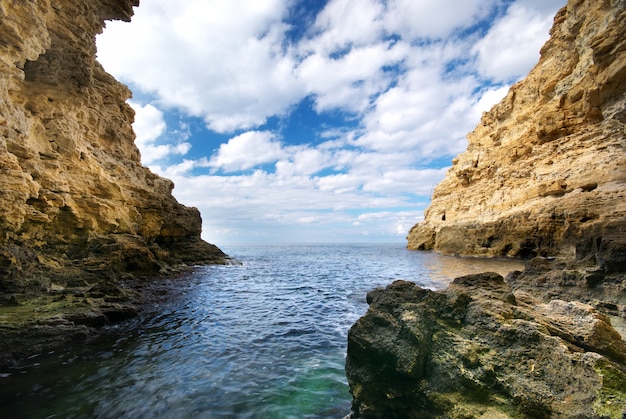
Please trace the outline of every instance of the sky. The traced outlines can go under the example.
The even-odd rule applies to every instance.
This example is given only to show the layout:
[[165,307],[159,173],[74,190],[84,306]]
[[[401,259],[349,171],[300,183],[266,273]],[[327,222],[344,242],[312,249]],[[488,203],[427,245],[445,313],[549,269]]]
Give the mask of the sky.
[[134,127],[143,165],[175,182],[174,196],[183,204],[199,208],[203,219],[203,238],[216,245],[237,243],[404,242],[410,228],[422,219],[434,187],[444,178],[453,158],[467,148],[466,134],[474,129],[482,114],[503,98],[511,85],[525,76],[536,64],[557,10],[565,5],[566,0],[212,0],[142,0],[131,23],[111,21],[97,38],[98,58],[106,70],[131,88],[134,97],[128,102],[136,112]]

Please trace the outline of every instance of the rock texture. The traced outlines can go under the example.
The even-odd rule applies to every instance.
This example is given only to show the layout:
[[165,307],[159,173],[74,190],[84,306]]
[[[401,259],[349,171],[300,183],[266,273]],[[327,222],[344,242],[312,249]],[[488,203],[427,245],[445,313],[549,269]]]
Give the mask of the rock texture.
[[476,129],[468,135],[468,149],[455,159],[446,177],[434,190],[431,204],[425,213],[425,220],[412,228],[408,236],[408,247],[412,249],[433,249],[450,254],[492,256],[573,256],[578,251],[590,251],[593,242],[598,256],[626,247],[626,12],[623,0],[571,0],[556,16],[549,40],[542,49],[540,61],[524,80],[514,85],[503,100],[484,115]]
[[353,418],[625,418],[626,409],[626,3],[622,0],[571,0],[556,16],[549,42],[542,48],[540,61],[525,80],[513,86],[504,100],[483,116],[481,123],[469,136],[469,149],[458,157],[442,183],[436,188],[424,221],[411,229],[408,238],[410,249],[431,249],[457,255],[529,257],[523,272],[512,272],[506,278],[490,273],[457,278],[445,291],[430,291],[402,280],[368,294],[369,311],[349,331],[346,371],[353,398]]
[[487,273],[457,278],[446,291],[436,292],[420,288],[410,282],[398,281],[385,288],[368,293],[369,311],[349,331],[346,370],[353,397],[353,417],[379,418],[622,418],[626,410],[626,346],[620,335],[611,325],[609,318],[583,303],[555,300],[545,303],[524,292],[514,292],[499,274]]
[[[105,20],[116,19],[129,21],[138,0],[97,0],[77,1],[55,0],[0,0],[0,303],[16,305],[38,296],[54,295],[61,299],[110,297],[109,305],[122,301],[128,292],[116,285],[118,280],[167,272],[176,266],[203,263],[224,263],[226,255],[200,238],[201,220],[198,210],[180,205],[172,195],[173,183],[154,174],[141,165],[132,130],[133,110],[125,103],[131,92],[106,72],[96,60],[95,36],[103,30]],[[8,314],[0,314],[0,324],[6,324]],[[108,288],[114,295],[101,292]]]

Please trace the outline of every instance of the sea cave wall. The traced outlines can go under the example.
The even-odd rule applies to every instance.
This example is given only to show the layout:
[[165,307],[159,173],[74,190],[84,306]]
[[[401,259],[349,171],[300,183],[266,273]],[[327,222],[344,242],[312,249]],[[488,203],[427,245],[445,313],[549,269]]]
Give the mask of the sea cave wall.
[[446,254],[519,257],[548,256],[587,257],[590,248],[603,242],[600,252],[613,252],[616,240],[623,248],[626,232],[626,11],[622,0],[571,0],[555,17],[549,40],[542,48],[540,61],[525,79],[512,86],[505,98],[483,115],[476,129],[468,135],[468,149],[455,159],[445,178],[435,189],[424,219],[410,230],[407,238],[409,249],[434,249]]

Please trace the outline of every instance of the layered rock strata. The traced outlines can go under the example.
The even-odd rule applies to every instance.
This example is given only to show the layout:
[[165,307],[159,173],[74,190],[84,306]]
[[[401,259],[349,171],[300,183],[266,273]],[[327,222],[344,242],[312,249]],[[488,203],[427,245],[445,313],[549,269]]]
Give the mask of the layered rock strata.
[[[156,175],[141,165],[132,127],[134,111],[125,103],[131,92],[106,72],[96,60],[95,36],[102,31],[105,21],[115,19],[129,21],[139,0],[90,0],[86,1],[40,0],[26,1],[0,0],[0,303],[27,306],[33,297],[54,295],[67,311],[83,304],[90,313],[104,296],[110,301],[100,303],[113,308],[131,294],[120,287],[118,280],[141,276],[154,276],[178,266],[202,263],[223,263],[227,258],[219,249],[201,239],[201,219],[198,210],[180,205],[172,195],[173,183]],[[11,323],[13,312],[0,315],[0,326]],[[55,322],[69,327],[76,322],[64,318]],[[110,318],[122,316],[127,308],[120,307]],[[22,316],[21,321],[28,322],[28,316]]]
[[412,228],[408,236],[408,247],[412,249],[434,249],[448,254],[523,257],[564,255],[570,257],[596,243],[600,258],[617,245],[623,248],[626,243],[626,9],[622,0],[571,0],[556,15],[550,38],[541,51],[540,61],[524,80],[514,85],[503,100],[484,115],[476,129],[468,135],[468,149],[456,158],[445,178],[435,189],[424,220]]

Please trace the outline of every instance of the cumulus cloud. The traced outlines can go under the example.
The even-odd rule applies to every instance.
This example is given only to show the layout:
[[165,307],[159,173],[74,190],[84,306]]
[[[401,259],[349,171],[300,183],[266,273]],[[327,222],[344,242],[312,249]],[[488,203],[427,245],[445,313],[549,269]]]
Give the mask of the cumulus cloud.
[[282,113],[301,96],[301,90],[292,74],[293,67],[292,58],[282,51],[285,32],[288,28],[282,21],[288,5],[283,1],[228,0],[172,2],[168,0],[143,1],[130,25],[119,22],[108,22],[106,35],[98,38],[98,56],[112,73],[142,90],[156,94],[164,105],[179,108],[192,115],[202,117],[213,131],[225,132],[261,125],[268,116]]
[[275,134],[265,131],[249,131],[232,138],[226,143],[220,145],[218,152],[211,159],[208,165],[215,169],[221,169],[226,172],[230,172],[246,170],[262,164],[273,163],[280,159],[284,154],[280,144],[275,138]]
[[326,55],[316,53],[309,56],[302,61],[297,69],[297,74],[309,93],[315,97],[315,108],[319,112],[335,109],[342,109],[350,112],[361,113],[369,107],[372,97],[387,89],[393,80],[392,75],[384,68],[400,62],[406,57],[408,50],[403,43],[393,44],[385,42],[352,49],[343,56],[336,58]]
[[398,33],[409,39],[432,38],[438,39],[447,37],[456,30],[470,26],[485,18],[486,16],[498,2],[498,0],[440,0],[436,2],[420,0],[389,0],[388,5],[388,11],[385,16],[385,24],[390,32]]
[[136,136],[135,142],[139,149],[142,157],[142,162],[148,165],[172,155],[185,155],[191,148],[191,143],[180,141],[176,143],[156,144],[156,141],[160,139],[166,132],[167,125],[164,120],[164,113],[151,104],[143,105],[133,102],[129,102],[135,112],[135,120],[133,126]]
[[[256,239],[270,241],[280,239],[290,241],[357,241],[366,237],[382,238],[399,240],[403,239],[407,232],[397,232],[398,219],[403,219],[406,225],[415,223],[422,213],[426,202],[417,205],[405,196],[364,192],[357,185],[370,180],[352,175],[344,175],[354,187],[339,188],[337,184],[329,188],[324,187],[332,177],[311,177],[301,176],[283,177],[278,174],[256,171],[250,174],[231,176],[193,175],[164,171],[176,184],[177,197],[182,201],[201,209],[203,217],[203,235],[209,240],[228,242]],[[369,218],[363,215],[373,211],[386,214],[385,218],[363,220]],[[405,208],[402,215],[394,211],[384,211],[389,208]],[[360,226],[353,226],[360,219]],[[228,235],[223,235],[223,230],[228,231]]]
[[[539,58],[539,51],[552,24],[555,9],[564,3],[560,0],[549,0],[543,1],[528,0],[516,2],[510,6],[505,16],[493,25],[485,37],[478,41],[472,50],[478,57],[478,68],[481,75],[497,82],[509,82],[526,74],[537,62]],[[550,13],[546,13],[549,9]]]
[[[466,134],[476,126],[482,113],[503,98],[512,82],[525,75],[536,62],[555,12],[566,0],[442,0],[438,2],[415,0],[328,0],[319,12],[299,21],[289,20],[309,10],[312,3],[302,0],[189,0],[181,3],[167,0],[143,0],[131,24],[110,21],[104,34],[98,38],[98,57],[107,70],[142,94],[132,104],[137,114],[134,127],[143,162],[176,182],[175,194],[181,202],[201,208],[205,238],[216,242],[286,240],[292,241],[355,240],[359,238],[401,240],[420,217],[434,186],[443,178],[453,156],[466,148]],[[293,139],[283,128],[305,100],[310,103],[317,122],[306,134]],[[207,127],[202,133],[184,126],[188,117]]]

